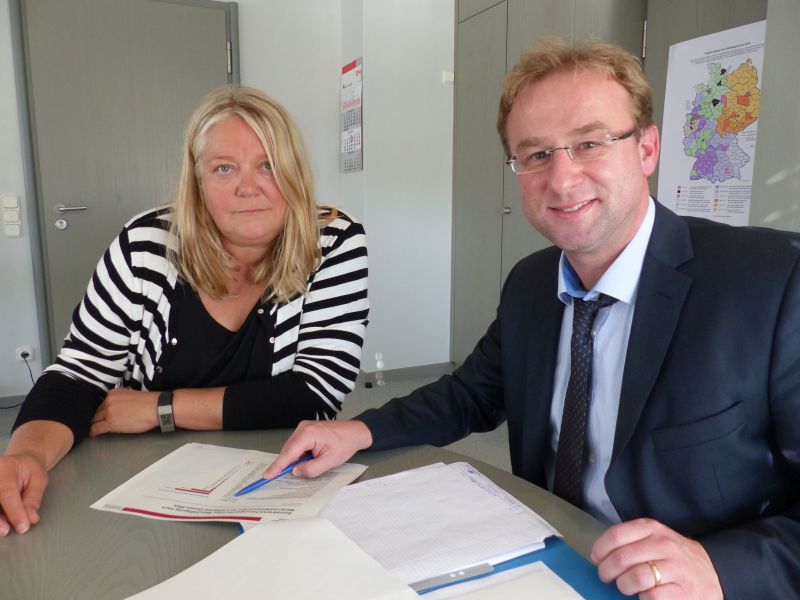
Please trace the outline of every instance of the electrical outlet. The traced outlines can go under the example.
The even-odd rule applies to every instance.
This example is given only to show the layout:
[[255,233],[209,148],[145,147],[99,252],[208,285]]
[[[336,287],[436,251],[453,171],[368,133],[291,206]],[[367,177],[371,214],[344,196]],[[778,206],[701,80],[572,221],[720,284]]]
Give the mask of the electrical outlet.
[[[35,354],[33,346],[22,346],[15,349],[15,357],[20,361],[33,361],[35,358]],[[26,354],[25,358],[22,354]]]

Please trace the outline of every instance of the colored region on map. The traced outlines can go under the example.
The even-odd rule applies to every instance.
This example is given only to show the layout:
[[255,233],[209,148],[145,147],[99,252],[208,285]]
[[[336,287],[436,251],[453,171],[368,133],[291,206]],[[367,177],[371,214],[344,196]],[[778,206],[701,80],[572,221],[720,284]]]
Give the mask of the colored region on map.
[[758,119],[761,100],[761,95],[758,86],[758,73],[751,60],[747,59],[732,71],[717,63],[708,64],[709,77],[706,83],[697,84],[694,89],[695,96],[683,127],[683,146],[685,155],[696,158],[689,175],[691,180],[705,179],[713,183],[725,181],[732,178],[741,179],[740,169],[752,159],[738,144],[738,135]]

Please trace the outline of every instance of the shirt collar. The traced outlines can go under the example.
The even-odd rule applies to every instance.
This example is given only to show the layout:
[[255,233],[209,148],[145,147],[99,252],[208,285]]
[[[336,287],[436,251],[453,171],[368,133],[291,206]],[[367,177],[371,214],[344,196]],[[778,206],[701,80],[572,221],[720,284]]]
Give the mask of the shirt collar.
[[642,266],[647,247],[652,231],[655,214],[655,204],[650,196],[646,214],[636,234],[591,290],[587,291],[582,288],[580,281],[575,271],[562,251],[559,263],[558,280],[558,297],[565,304],[570,304],[572,297],[594,300],[601,293],[611,296],[622,302],[630,304],[634,303]]

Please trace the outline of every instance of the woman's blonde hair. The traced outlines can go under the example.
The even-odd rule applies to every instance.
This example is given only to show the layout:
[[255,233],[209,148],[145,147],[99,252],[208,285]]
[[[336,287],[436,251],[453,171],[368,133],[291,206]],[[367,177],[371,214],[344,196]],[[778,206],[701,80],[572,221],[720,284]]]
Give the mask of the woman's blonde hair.
[[316,267],[320,258],[319,235],[321,226],[336,216],[336,209],[318,206],[315,201],[309,162],[300,134],[288,113],[280,104],[259,90],[247,87],[230,85],[216,88],[207,94],[189,120],[185,134],[180,175],[173,200],[174,217],[171,229],[176,239],[176,247],[170,253],[170,257],[184,280],[195,290],[202,290],[218,298],[228,296],[230,255],[224,250],[221,233],[215,224],[202,198],[200,163],[209,131],[214,125],[230,117],[238,116],[252,129],[263,145],[279,189],[287,202],[286,222],[264,261],[251,271],[251,281],[265,284],[263,299],[281,303],[305,292],[309,275]]
[[636,128],[640,132],[653,124],[652,117],[653,106],[652,91],[642,71],[639,60],[623,48],[591,38],[575,44],[570,44],[555,36],[545,36],[524,51],[515,67],[506,75],[501,85],[501,93],[496,126],[506,153],[510,157],[506,129],[507,120],[515,98],[531,84],[555,72],[567,69],[591,71],[603,73],[624,87],[630,96]]

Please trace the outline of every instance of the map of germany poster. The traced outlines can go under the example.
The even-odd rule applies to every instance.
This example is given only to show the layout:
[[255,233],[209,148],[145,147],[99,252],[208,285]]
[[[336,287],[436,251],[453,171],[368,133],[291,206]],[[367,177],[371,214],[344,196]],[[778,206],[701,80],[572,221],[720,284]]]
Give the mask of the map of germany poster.
[[749,218],[754,158],[761,101],[761,81],[766,21],[755,23],[670,46],[666,86],[658,192],[658,200],[679,214],[699,216],[735,225],[746,225]]

